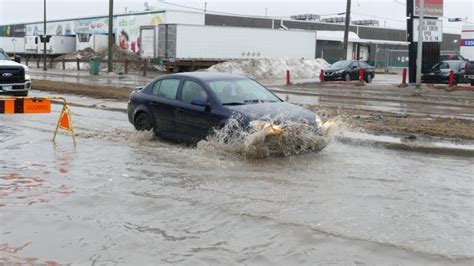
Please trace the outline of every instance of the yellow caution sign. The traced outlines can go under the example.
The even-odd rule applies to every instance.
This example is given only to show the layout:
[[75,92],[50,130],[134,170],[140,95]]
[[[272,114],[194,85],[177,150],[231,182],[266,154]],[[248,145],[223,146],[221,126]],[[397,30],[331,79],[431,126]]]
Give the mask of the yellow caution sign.
[[63,129],[71,133],[74,145],[76,142],[75,136],[72,124],[71,113],[68,105],[66,100],[62,97],[0,97],[0,114],[32,114],[51,113],[51,106],[52,102],[61,102],[63,106],[57,124],[56,128],[54,132],[53,141],[54,142],[59,128]]

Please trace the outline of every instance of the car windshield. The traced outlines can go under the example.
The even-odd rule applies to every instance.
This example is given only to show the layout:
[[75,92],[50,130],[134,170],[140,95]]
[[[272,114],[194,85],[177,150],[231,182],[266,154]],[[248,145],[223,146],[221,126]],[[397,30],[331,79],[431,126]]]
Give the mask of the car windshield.
[[231,79],[215,80],[207,82],[210,88],[215,94],[223,105],[239,105],[256,103],[269,102],[277,102],[282,101],[274,95],[261,85],[255,81],[250,79],[239,78],[237,79]]
[[339,61],[331,65],[332,68],[345,68],[349,66],[351,62],[352,61],[346,60],[342,61]]
[[9,60],[8,56],[7,56],[2,52],[0,50],[0,60]]

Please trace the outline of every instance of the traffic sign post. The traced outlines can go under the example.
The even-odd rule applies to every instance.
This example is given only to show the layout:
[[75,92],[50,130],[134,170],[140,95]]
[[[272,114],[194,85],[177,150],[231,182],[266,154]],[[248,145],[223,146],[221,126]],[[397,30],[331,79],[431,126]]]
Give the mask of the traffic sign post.
[[[407,0],[406,10],[407,22],[407,41],[409,44],[409,58],[408,77],[411,84],[415,83],[419,84],[417,77],[429,69],[439,61],[441,47],[440,43],[443,37],[442,28],[442,22],[437,18],[443,16],[443,0]],[[420,24],[420,11],[423,11],[423,20]],[[421,69],[421,72],[417,72],[418,65]],[[421,57],[418,57],[418,50],[420,53]],[[418,27],[421,23],[422,27]],[[423,8],[420,7],[422,3]]]

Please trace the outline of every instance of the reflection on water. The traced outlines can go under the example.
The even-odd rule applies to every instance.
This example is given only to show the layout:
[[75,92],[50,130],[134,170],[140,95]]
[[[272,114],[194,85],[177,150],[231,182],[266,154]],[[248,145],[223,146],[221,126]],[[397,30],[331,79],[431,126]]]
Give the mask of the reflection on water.
[[[4,207],[8,205],[25,205],[30,206],[36,203],[45,203],[61,196],[65,196],[71,194],[72,192],[69,187],[63,185],[59,185],[55,187],[51,187],[44,179],[38,176],[22,176],[17,173],[11,173],[4,175],[0,175],[0,207]],[[50,171],[43,171],[41,175],[46,177],[50,175]]]

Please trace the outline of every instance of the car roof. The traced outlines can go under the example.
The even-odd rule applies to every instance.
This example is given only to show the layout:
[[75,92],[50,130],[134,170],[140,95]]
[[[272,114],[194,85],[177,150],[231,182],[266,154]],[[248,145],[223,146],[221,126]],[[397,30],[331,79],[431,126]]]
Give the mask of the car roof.
[[247,78],[244,76],[236,75],[232,74],[217,72],[210,72],[199,71],[195,72],[185,72],[172,74],[164,76],[162,77],[181,77],[179,78],[186,77],[198,79],[204,81],[221,80],[226,79]]

